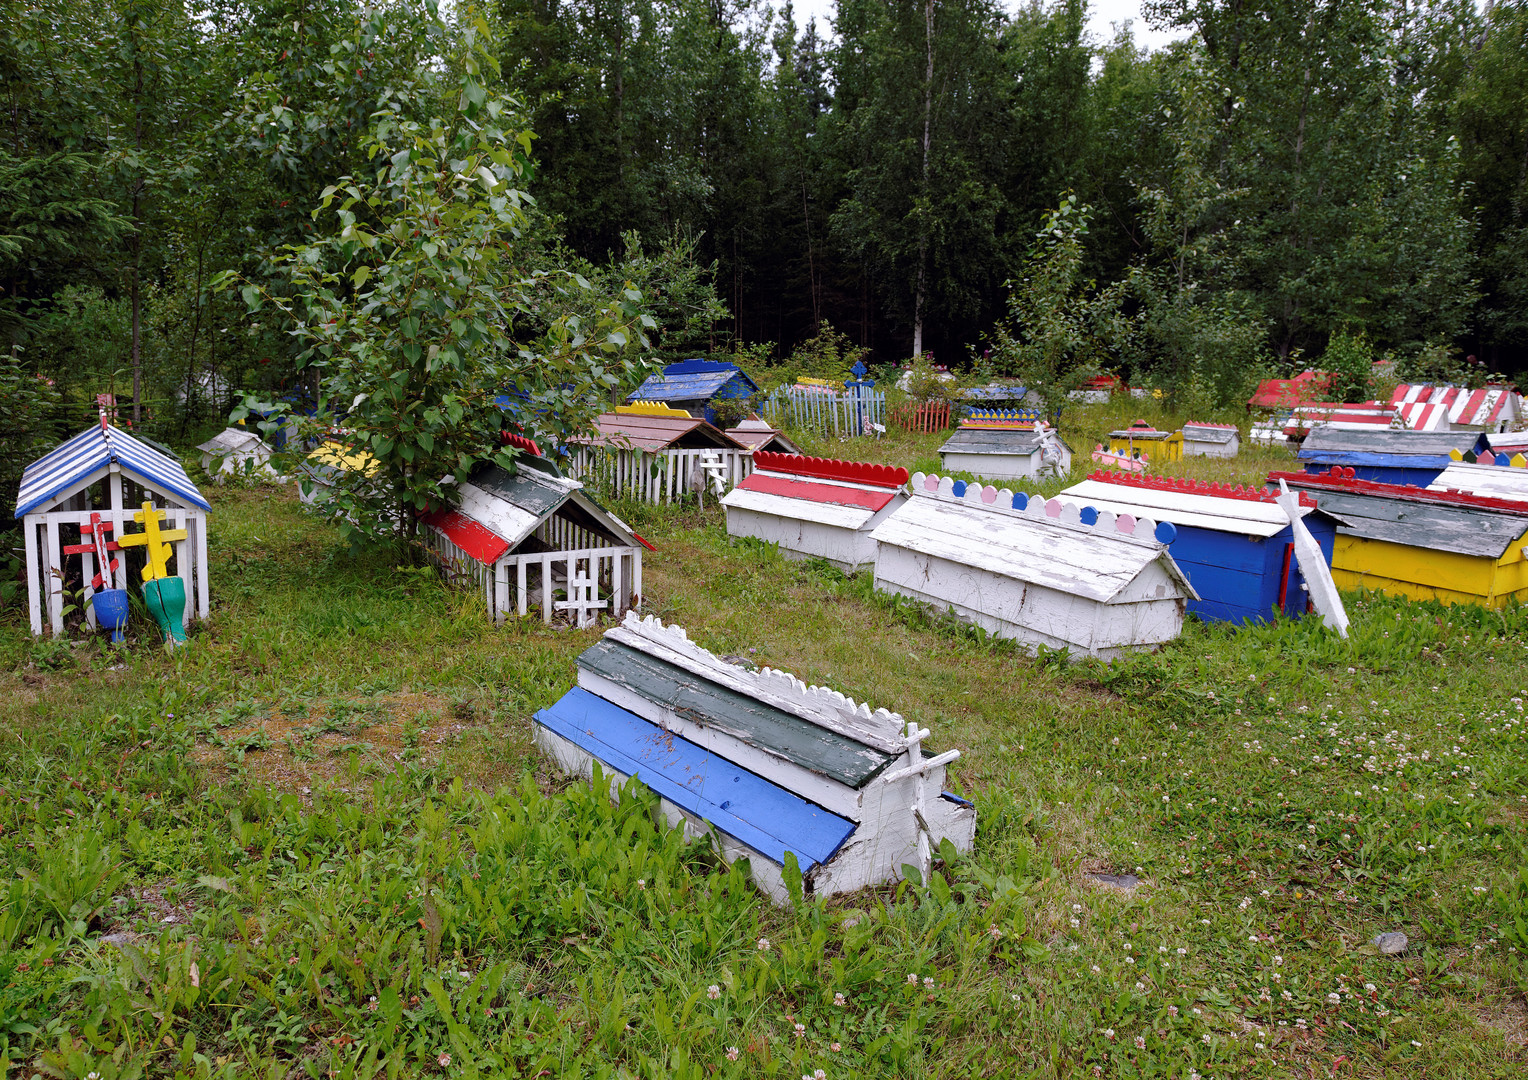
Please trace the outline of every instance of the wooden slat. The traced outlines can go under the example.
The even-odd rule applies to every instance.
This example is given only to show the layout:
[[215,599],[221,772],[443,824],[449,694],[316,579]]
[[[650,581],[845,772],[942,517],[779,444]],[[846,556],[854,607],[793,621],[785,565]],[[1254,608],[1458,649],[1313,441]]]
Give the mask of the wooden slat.
[[[817,502],[738,487],[723,498],[722,503],[726,507],[746,510],[787,520],[803,520],[854,531],[863,527],[875,516],[876,510],[864,507]],[[759,476],[756,472],[750,481],[756,481]]]
[[747,744],[770,751],[851,788],[860,789],[895,759],[892,755],[720,685],[628,647],[607,637],[579,656],[579,665],[653,702],[682,713],[696,723],[716,728]]

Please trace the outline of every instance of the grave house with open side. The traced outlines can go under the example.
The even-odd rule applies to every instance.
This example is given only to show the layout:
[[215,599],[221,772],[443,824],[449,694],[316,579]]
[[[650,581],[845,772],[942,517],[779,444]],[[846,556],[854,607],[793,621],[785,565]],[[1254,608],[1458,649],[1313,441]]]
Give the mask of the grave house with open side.
[[[1171,555],[1199,596],[1188,601],[1188,611],[1205,621],[1224,621],[1239,625],[1268,621],[1276,608],[1292,618],[1305,614],[1309,607],[1308,588],[1295,553],[1295,542],[1289,517],[1268,492],[1255,488],[1100,471],[1061,492],[1059,498],[1102,511],[1172,522],[1176,532]],[[1329,567],[1338,521],[1317,507],[1316,498],[1301,492],[1299,503],[1303,519]]]
[[1198,596],[1167,548],[1176,532],[1169,523],[1095,510],[920,473],[913,475],[913,497],[876,528],[875,587],[927,604],[1030,648],[1067,649],[1072,660],[1090,656],[1109,659],[1131,651],[1153,649],[1180,635],[1187,603]]
[[699,417],[661,403],[639,402],[596,417],[596,434],[572,439],[573,456],[568,470],[574,477],[595,482],[615,497],[628,497],[661,504],[678,500],[691,492],[703,496],[708,486],[719,495],[747,476],[753,469],[752,451],[732,436]]
[[732,362],[691,359],[668,364],[662,372],[651,375],[626,398],[628,403],[639,401],[661,402],[675,408],[684,410],[713,424],[719,422],[714,403],[721,400],[752,397],[760,392],[760,387]]
[[642,552],[648,545],[622,521],[589,498],[580,482],[560,476],[555,466],[529,451],[519,457],[515,474],[492,464],[479,466],[458,488],[458,504],[433,510],[422,517],[424,539],[432,555],[450,579],[481,589],[490,618],[500,623],[512,613],[525,617],[533,601],[547,623],[560,614],[579,627],[589,626],[598,615],[619,616],[639,603],[642,590]]
[[905,864],[918,867],[926,881],[932,857],[947,840],[960,852],[972,848],[976,808],[944,790],[946,766],[960,755],[958,749],[926,756],[922,744],[931,732],[903,718],[767,668],[757,671],[729,664],[691,642],[681,628],[630,615],[578,658],[577,686],[534,718],[537,745],[567,774],[590,777],[596,762],[613,787],[633,776],[658,796],[665,816],[692,837],[709,839],[728,861],[746,856],[755,883],[778,904],[788,900],[784,869],[793,855],[805,893],[826,896],[898,880]]
[[874,562],[877,548],[870,532],[906,500],[907,470],[882,465],[760,452],[755,454],[755,471],[722,499],[729,535],[754,537],[777,545],[787,558],[822,558],[849,572]]
[[1431,491],[1452,491],[1528,504],[1528,457],[1521,453],[1511,455],[1486,452],[1478,455],[1472,454],[1460,455],[1428,486]]
[[961,421],[960,425],[939,450],[942,467],[947,470],[967,472],[990,479],[1008,479],[1066,475],[1071,469],[1072,453],[1056,431],[1045,423],[1036,412],[1020,410],[974,410]]
[[1479,453],[1489,448],[1484,435],[1478,432],[1420,432],[1382,428],[1353,431],[1320,424],[1307,435],[1296,456],[1307,473],[1327,473],[1334,467],[1351,468],[1356,478],[1372,482],[1426,487],[1450,464],[1452,451]]
[[1352,590],[1363,588],[1419,599],[1497,607],[1528,598],[1528,560],[1524,557],[1528,536],[1528,505],[1508,500],[1364,481],[1340,466],[1323,475],[1275,473],[1269,475],[1270,485],[1284,479],[1290,488],[1313,493],[1320,507],[1341,519],[1332,557],[1333,578],[1339,588]]
[[91,547],[81,543],[82,527],[93,527],[93,519],[109,532],[113,546],[131,529],[145,502],[164,512],[163,528],[172,533],[184,532],[184,538],[172,539],[173,575],[183,580],[189,615],[206,619],[210,604],[207,550],[207,517],[210,507],[177,458],[109,424],[103,415],[102,420],[25,467],[14,514],[23,524],[30,624],[33,635],[42,635],[45,620],[55,636],[64,632],[65,583],[79,581],[85,597],[84,610],[88,625],[95,627],[92,580],[101,573],[104,587],[129,588],[129,567],[141,565],[124,547],[113,576],[107,567],[97,567],[90,551],[80,551],[81,577],[77,579],[66,564],[70,548]]
[[1181,429],[1184,456],[1196,456],[1234,458],[1238,456],[1240,447],[1240,432],[1237,425],[1190,421],[1184,423]]

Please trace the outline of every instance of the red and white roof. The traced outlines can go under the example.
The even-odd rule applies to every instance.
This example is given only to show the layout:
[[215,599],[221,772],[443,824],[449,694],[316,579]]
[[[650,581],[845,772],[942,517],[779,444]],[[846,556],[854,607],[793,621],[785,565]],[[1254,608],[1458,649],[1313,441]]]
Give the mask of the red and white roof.
[[1449,430],[1453,428],[1486,427],[1491,428],[1518,420],[1523,412],[1520,396],[1512,387],[1498,385],[1488,386],[1473,390],[1467,388],[1421,384],[1401,384],[1390,399],[1410,429],[1428,431]]
[[721,500],[724,506],[788,518],[813,521],[849,529],[860,529],[896,499],[904,498],[909,475],[905,469],[879,465],[759,451],[754,453],[754,471]]
[[1399,426],[1397,408],[1379,401],[1358,403],[1321,403],[1305,405],[1295,408],[1284,429],[1286,436],[1298,438],[1316,426],[1325,425],[1337,430],[1363,430]]

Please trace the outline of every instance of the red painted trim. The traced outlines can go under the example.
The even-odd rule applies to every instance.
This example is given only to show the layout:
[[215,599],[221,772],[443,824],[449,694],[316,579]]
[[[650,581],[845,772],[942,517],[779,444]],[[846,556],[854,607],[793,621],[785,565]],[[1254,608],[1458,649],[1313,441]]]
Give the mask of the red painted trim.
[[[1087,479],[1130,487],[1259,502],[1272,503],[1277,500],[1273,493],[1258,488],[1201,481],[1098,470],[1088,475]],[[1300,505],[1315,507],[1317,502],[1308,494],[1300,493]]]
[[878,512],[891,501],[895,494],[893,490],[875,491],[824,484],[778,476],[768,476],[756,471],[736,486],[741,489],[819,503],[859,507]]
[[1233,430],[1239,430],[1238,425],[1196,421],[1184,421],[1183,427],[1187,426]]
[[1505,512],[1528,517],[1528,503],[1464,493],[1455,490],[1435,491],[1408,485],[1395,485],[1355,479],[1353,467],[1333,466],[1329,472],[1320,474],[1272,472],[1267,479],[1273,485],[1281,478],[1292,485],[1298,484],[1319,490],[1381,496],[1403,500]]
[[1287,595],[1290,576],[1291,560],[1294,543],[1288,542],[1284,551],[1278,603],[1281,610],[1288,612],[1287,603]]
[[447,508],[429,512],[421,517],[424,523],[434,528],[467,554],[485,566],[491,566],[510,549],[510,543],[479,523],[472,520],[455,510]]
[[658,549],[654,545],[633,531],[631,535],[641,543],[646,548],[650,551],[655,551]]
[[506,431],[500,431],[501,445],[511,446],[538,457],[542,456],[542,451],[536,443],[527,437]]
[[777,472],[891,488],[901,487],[909,481],[910,475],[906,469],[876,464],[810,457],[757,450],[753,457],[756,467]]

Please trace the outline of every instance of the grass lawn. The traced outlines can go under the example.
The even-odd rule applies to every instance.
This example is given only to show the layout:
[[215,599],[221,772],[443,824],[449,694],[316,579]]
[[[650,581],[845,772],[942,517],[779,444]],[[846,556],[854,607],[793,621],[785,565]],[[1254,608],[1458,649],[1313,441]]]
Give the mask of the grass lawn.
[[[92,640],[32,642],[14,609],[0,617],[0,858],[0,1046],[13,1076],[821,1077],[1517,1077],[1528,1067],[1528,876],[1523,823],[1528,816],[1528,615],[1348,595],[1353,637],[1343,643],[1309,620],[1238,631],[1192,622],[1169,648],[1107,665],[1031,659],[1018,650],[876,597],[868,581],[728,539],[716,509],[616,506],[659,549],[646,560],[647,611],[683,625],[700,644],[794,672],[931,727],[933,749],[962,748],[952,784],[979,807],[976,849],[929,881],[780,911],[759,898],[740,873],[653,823],[650,796],[635,790],[617,806],[551,773],[531,746],[530,716],[573,684],[575,658],[599,632],[547,628],[536,618],[492,629],[475,600],[395,556],[354,559],[283,490],[212,492],[213,619],[171,656],[141,636],[119,655]],[[936,470],[938,436],[902,436],[809,450]],[[1289,455],[1250,449],[1236,463],[1185,462],[1168,473],[1254,482]],[[1098,408],[1070,420],[1080,475],[1096,432],[1135,418]],[[1379,956],[1369,939],[1398,929],[1412,940],[1402,957]],[[1088,875],[1135,874],[1128,892]]]

